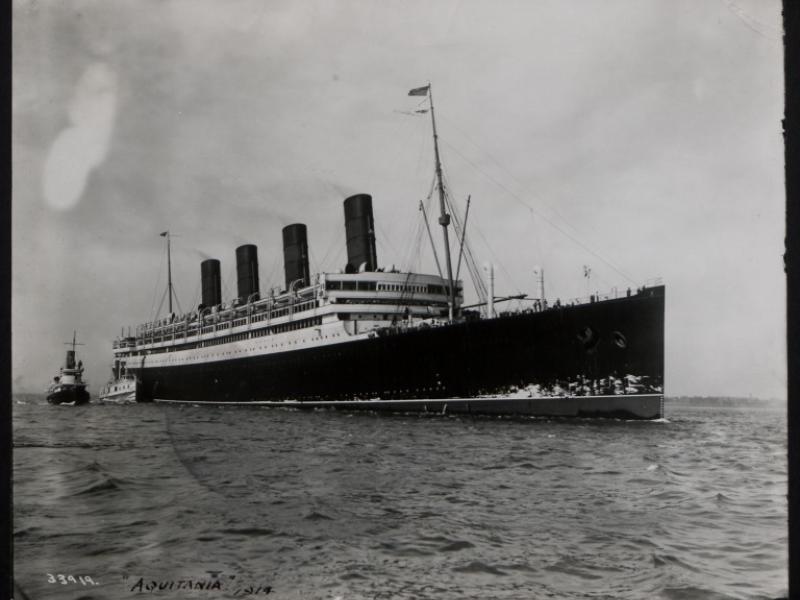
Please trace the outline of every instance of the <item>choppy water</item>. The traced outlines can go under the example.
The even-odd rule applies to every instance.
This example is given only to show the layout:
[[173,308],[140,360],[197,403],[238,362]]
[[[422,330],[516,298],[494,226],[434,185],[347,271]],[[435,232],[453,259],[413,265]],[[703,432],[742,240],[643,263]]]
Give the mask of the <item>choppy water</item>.
[[[258,597],[297,599],[494,598],[774,598],[787,594],[786,430],[784,409],[668,407],[668,422],[572,421],[308,413],[241,407],[214,408],[150,405],[59,407],[29,402],[14,405],[15,566],[18,585],[29,598],[235,598]],[[185,579],[219,584],[219,590],[174,589]],[[77,577],[89,575],[100,585],[83,585]],[[147,591],[153,580],[173,589]]]

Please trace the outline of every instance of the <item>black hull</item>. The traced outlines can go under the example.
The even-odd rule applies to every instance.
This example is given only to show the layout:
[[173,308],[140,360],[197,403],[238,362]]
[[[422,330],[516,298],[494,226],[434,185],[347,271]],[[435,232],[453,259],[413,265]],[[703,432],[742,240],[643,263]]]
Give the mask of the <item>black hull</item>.
[[[663,396],[664,348],[664,287],[654,287],[629,297],[469,322],[386,335],[329,346],[195,365],[132,369],[141,379],[142,400],[178,400],[198,402],[241,402],[291,400],[312,402],[363,399],[453,399],[507,394],[534,384],[548,390],[576,379],[594,385],[593,390],[575,395],[616,397],[611,390],[596,391],[597,382],[606,377],[643,376],[650,387],[637,392]],[[593,404],[586,402],[576,410],[591,413]]]
[[48,393],[46,397],[49,404],[72,404],[79,405],[88,403],[90,399],[90,393],[83,387],[71,387],[73,388],[64,389],[54,392]]

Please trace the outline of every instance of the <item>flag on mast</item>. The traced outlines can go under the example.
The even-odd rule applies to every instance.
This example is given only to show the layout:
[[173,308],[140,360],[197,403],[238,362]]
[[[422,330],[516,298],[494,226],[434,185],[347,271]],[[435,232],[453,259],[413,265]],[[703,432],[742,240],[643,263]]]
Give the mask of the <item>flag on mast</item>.
[[408,94],[410,96],[427,96],[430,85],[429,83],[428,85],[410,90]]
[[161,237],[167,236],[168,232],[169,233],[168,231],[165,231],[161,233],[160,234]]

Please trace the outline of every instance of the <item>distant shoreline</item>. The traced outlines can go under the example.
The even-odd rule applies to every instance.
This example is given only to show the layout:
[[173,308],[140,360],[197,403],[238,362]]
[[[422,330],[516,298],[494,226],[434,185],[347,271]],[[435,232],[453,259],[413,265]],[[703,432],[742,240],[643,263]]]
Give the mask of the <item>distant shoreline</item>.
[[774,398],[739,397],[725,396],[683,396],[671,397],[667,396],[665,399],[665,405],[676,406],[724,406],[728,407],[747,406],[765,406],[786,405],[786,399]]

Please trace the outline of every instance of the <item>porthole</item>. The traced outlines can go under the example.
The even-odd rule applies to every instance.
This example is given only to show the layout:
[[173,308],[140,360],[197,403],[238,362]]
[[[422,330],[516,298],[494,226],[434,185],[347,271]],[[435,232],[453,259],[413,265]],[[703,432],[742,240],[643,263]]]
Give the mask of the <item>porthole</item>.
[[590,326],[586,326],[579,331],[576,337],[586,350],[593,350],[597,345],[600,337],[595,329]]
[[618,348],[623,349],[627,348],[627,341],[626,337],[622,333],[618,331],[614,331],[612,335],[613,341]]

